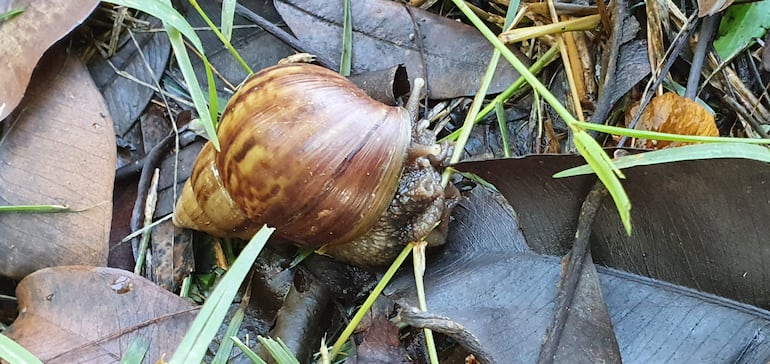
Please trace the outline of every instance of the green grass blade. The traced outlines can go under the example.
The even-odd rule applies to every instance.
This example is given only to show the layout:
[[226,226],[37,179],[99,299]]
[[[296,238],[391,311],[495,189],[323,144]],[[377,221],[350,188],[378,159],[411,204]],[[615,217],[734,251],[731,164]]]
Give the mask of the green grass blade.
[[280,338],[276,340],[259,336],[258,339],[259,341],[271,355],[279,364],[301,364],[293,355],[290,350]]
[[234,345],[238,347],[254,364],[268,364],[263,360],[252,350],[241,341],[241,340],[234,336],[232,336],[231,339],[233,341]]
[[8,20],[24,12],[24,8],[20,7],[18,7],[10,10],[4,13],[0,13],[0,23],[1,23],[6,20]]
[[463,0],[451,0],[455,5],[471,22],[494,47],[532,87],[536,92],[540,94],[573,131],[576,148],[587,161],[590,166],[596,170],[597,175],[610,193],[617,207],[624,226],[629,234],[631,230],[630,211],[630,202],[618,179],[622,175],[619,170],[613,167],[612,162],[595,140],[578,127],[578,121],[559,101],[527,68],[473,12]]
[[191,25],[172,7],[170,1],[116,0],[105,0],[106,2],[136,9],[162,20],[167,32],[178,63],[188,87],[197,112],[202,120],[207,134],[216,150],[220,149],[215,127],[216,113],[210,110],[206,102],[196,77],[181,35],[186,37],[203,59],[209,82],[209,101],[216,111],[216,98],[211,97],[213,89],[215,95],[215,86],[213,82],[213,76],[201,42]]
[[[505,118],[503,104],[506,99],[502,100],[496,100],[490,103],[494,108],[501,134],[504,153],[504,157],[510,157],[510,148],[509,144],[508,131]],[[503,30],[508,30],[511,26],[515,18],[518,8],[520,4],[520,0],[511,0],[508,5],[505,21],[503,26]],[[493,57],[496,68],[499,60],[499,52],[495,51],[496,56]],[[480,112],[474,121],[474,125],[483,117]]]
[[395,274],[404,261],[410,254],[414,245],[411,243],[405,247],[391,265],[353,317],[333,345],[330,356],[333,361],[341,351],[343,347],[358,325]]
[[222,3],[221,17],[222,33],[224,37],[228,42],[232,40],[232,35],[234,20],[236,5],[236,0],[223,0]]
[[153,1],[141,0],[104,0],[105,2],[136,9],[160,19],[183,34],[202,55],[203,53],[203,47],[201,41],[192,27],[187,20],[172,7],[170,1],[166,0],[162,1],[157,0]]
[[204,305],[177,349],[169,364],[201,363],[211,341],[215,336],[221,325],[234,298],[244,279],[250,270],[253,263],[274,230],[264,225],[255,235],[241,252],[239,256],[228,272],[224,276]]
[[10,364],[42,364],[42,362],[23,347],[3,334],[0,334],[0,358],[6,361]]
[[[195,73],[180,33],[177,29],[170,27],[164,22],[166,26],[167,32],[181,71],[187,84],[194,104],[202,121],[205,130],[216,150],[219,151],[220,147],[215,128],[214,122],[215,118],[212,118],[212,113],[209,108]],[[207,78],[209,78],[209,87],[213,87],[213,76],[209,77],[210,67],[205,59],[204,61],[207,71]]]
[[503,28],[504,30],[508,30],[516,16],[518,9],[520,5],[520,0],[511,0],[508,5],[508,8],[506,12],[506,16]]
[[529,71],[522,61],[511,52],[483,22],[468,6],[463,0],[451,0],[481,33],[501,54],[526,81],[545,99],[558,115],[562,117],[567,124],[577,121],[563,105],[559,101],[553,93]]
[[650,131],[638,130],[592,123],[575,121],[574,125],[583,129],[593,130],[608,134],[625,136],[642,139],[649,139],[681,142],[704,143],[725,143],[727,142],[749,144],[770,144],[770,139],[755,139],[747,138],[725,137],[702,136],[673,134]]
[[[426,298],[424,286],[424,275],[426,267],[425,249],[428,243],[422,241],[415,244],[412,252],[413,258],[413,273],[415,281],[415,287],[417,294],[419,307],[421,311],[426,312],[428,311],[427,299]],[[430,363],[435,364],[439,363],[438,355],[432,330],[426,327],[423,330]]]
[[[209,27],[217,36],[226,48],[236,60],[239,64],[250,76],[253,72],[245,61],[235,49],[230,42],[228,37],[223,34],[210,19],[208,16],[199,5],[196,0],[189,0],[191,4],[196,10]],[[225,16],[224,11],[222,16]],[[217,109],[212,107],[212,109]],[[230,25],[232,28],[232,24]]]
[[344,0],[343,7],[343,26],[342,49],[340,68],[340,74],[346,77],[350,75],[352,64],[352,20],[350,0]]
[[578,150],[597,175],[612,196],[627,234],[630,236],[632,228],[630,212],[631,208],[630,200],[620,182],[618,177],[624,177],[620,171],[613,165],[612,161],[606,153],[601,149],[593,138],[584,131],[580,130],[574,133],[575,144]]
[[250,301],[250,294],[251,284],[249,283],[238,308],[234,313],[229,323],[226,331],[214,357],[211,362],[211,364],[226,364],[231,356],[232,350],[234,344],[232,337],[236,336],[240,328],[245,317],[245,312]]
[[501,135],[503,149],[505,158],[511,157],[510,150],[508,131],[507,124],[505,117],[503,105],[502,103],[495,103],[494,105],[499,128]]
[[[476,124],[480,122],[484,117],[494,110],[495,104],[500,103],[504,103],[525,85],[526,81],[523,77],[519,77],[514,83],[488,103],[478,114],[474,122]],[[559,54],[559,48],[557,44],[546,51],[528,70],[535,75],[557,58]],[[441,140],[457,140],[463,129],[458,129],[446,137]]]
[[62,205],[8,205],[4,206],[0,206],[0,213],[22,212],[23,213],[50,213],[71,212],[75,212],[70,207]]
[[[734,158],[750,159],[770,163],[770,150],[765,147],[750,144],[730,143],[720,143],[716,144],[698,144],[664,149],[619,157],[613,160],[615,166],[620,169],[641,166],[692,160]],[[564,170],[553,175],[554,178],[561,178],[594,173],[590,166],[584,165]]]
[[150,343],[137,335],[130,343],[128,347],[120,360],[120,364],[141,364],[148,351]]
[[206,72],[209,96],[209,118],[204,120],[204,129],[211,140],[215,140],[214,147],[215,145],[217,151],[219,151],[219,146],[218,137],[216,134],[218,123],[218,117],[219,99],[216,90],[216,84],[213,77],[212,68],[208,60],[204,57],[203,60],[204,64],[204,68]]

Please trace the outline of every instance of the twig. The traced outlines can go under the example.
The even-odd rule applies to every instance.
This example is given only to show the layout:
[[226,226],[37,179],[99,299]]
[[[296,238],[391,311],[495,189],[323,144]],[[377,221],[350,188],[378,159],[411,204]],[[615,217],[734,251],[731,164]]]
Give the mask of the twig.
[[[694,12],[677,35],[669,49],[665,62],[661,68],[661,70],[655,80],[647,85],[644,96],[640,102],[638,110],[627,127],[629,129],[634,129],[640,118],[645,108],[647,107],[655,93],[654,91],[658,88],[680,53],[682,49],[694,32],[699,19]],[[618,148],[623,148],[628,138],[624,135],[618,143]],[[687,26],[689,23],[689,29]]]
[[713,37],[713,35],[720,18],[719,13],[706,17],[702,24],[695,51],[694,52],[685,93],[685,97],[692,100],[695,100],[697,96],[698,85],[702,71],[703,65],[707,51]]
[[[142,170],[137,189],[137,196],[130,220],[130,227],[131,231],[135,231],[141,229],[143,224],[143,213],[154,169],[157,168],[162,161],[164,156],[169,152],[175,144],[176,135],[172,133],[159,142],[147,155],[144,160],[144,164]],[[139,242],[138,237],[131,240],[135,260],[139,256],[138,252]]]
[[280,40],[292,48],[301,53],[309,53],[316,56],[316,62],[327,68],[334,69],[338,69],[337,63],[329,60],[319,54],[309,47],[300,44],[296,38],[261,16],[255,13],[246,7],[237,3],[236,6],[236,13],[241,16],[253,22],[267,32]]
[[553,363],[556,355],[570,310],[585,263],[590,263],[589,248],[589,240],[592,225],[601,202],[609,193],[602,183],[597,181],[587,196],[581,208],[572,249],[567,258],[567,266],[562,277],[556,300],[556,308],[552,325],[541,348],[538,364]]

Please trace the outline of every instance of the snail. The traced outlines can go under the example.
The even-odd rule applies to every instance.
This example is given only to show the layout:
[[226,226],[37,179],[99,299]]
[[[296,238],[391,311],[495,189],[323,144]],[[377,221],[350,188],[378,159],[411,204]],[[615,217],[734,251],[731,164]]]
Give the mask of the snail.
[[[302,63],[288,63],[269,67],[249,77],[226,105],[217,133],[222,149],[218,153],[210,142],[205,145],[197,159],[176,207],[173,220],[177,226],[200,230],[215,236],[249,238],[264,224],[275,227],[277,234],[299,245],[317,248],[336,259],[359,266],[379,266],[390,263],[408,242],[426,237],[446,215],[452,204],[440,182],[439,169],[451,146],[436,144],[434,133],[428,129],[427,121],[413,122],[415,112],[375,101],[345,78],[323,67]],[[409,103],[415,111],[420,91],[416,86]]]

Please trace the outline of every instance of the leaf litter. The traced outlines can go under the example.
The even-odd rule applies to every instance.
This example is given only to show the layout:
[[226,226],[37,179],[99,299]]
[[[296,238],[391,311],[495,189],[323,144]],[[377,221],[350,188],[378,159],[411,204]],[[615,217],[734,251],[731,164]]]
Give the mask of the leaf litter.
[[[465,162],[457,167],[493,182],[506,199],[484,197],[480,186],[465,192],[468,197],[455,214],[448,245],[430,255],[427,278],[428,313],[417,313],[409,276],[397,281],[388,292],[401,310],[398,321],[418,327],[431,327],[460,343],[481,362],[574,359],[578,352],[586,360],[654,362],[674,353],[688,353],[717,362],[743,355],[740,342],[754,342],[746,361],[767,361],[767,343],[750,339],[759,326],[740,326],[749,321],[761,326],[768,316],[762,259],[755,246],[766,234],[755,229],[767,216],[766,163],[743,159],[676,158],[676,148],[687,143],[636,139],[633,147],[671,149],[670,163],[631,167],[623,183],[633,203],[634,236],[624,236],[608,201],[600,203],[586,253],[571,251],[580,207],[594,182],[591,175],[552,180],[552,174],[582,163],[573,156],[535,156],[486,162]],[[545,34],[511,45],[525,59],[537,60],[549,46],[563,41],[571,63],[547,67],[540,76],[562,101],[594,123],[630,124],[631,116],[642,116],[635,129],[686,135],[755,137],[765,135],[770,113],[762,90],[767,74],[747,72],[762,54],[745,52],[745,61],[723,64],[709,54],[697,81],[699,101],[708,103],[717,115],[698,104],[664,89],[685,89],[684,61],[679,53],[661,54],[689,22],[685,15],[699,12],[662,1],[656,9],[631,9],[621,0],[608,8],[556,3],[557,18],[541,3],[521,3],[517,27],[600,15],[600,26],[566,36]],[[428,12],[390,1],[352,2],[353,72],[382,71],[404,63],[408,79],[427,76],[431,100],[426,106],[438,130],[457,128],[468,107],[461,97],[474,95],[492,50],[473,28],[456,21],[449,2],[427,2]],[[572,151],[571,132],[560,118],[525,89],[497,109],[513,141],[517,156],[543,151]],[[252,9],[276,22],[285,21],[298,42],[327,60],[339,59],[343,13],[325,3],[280,1],[259,3]],[[152,98],[170,114],[151,119],[131,134],[121,131],[122,147],[147,153],[155,142],[144,130],[189,107],[183,86],[173,67],[158,80],[165,98]],[[371,354],[381,349],[389,361],[423,357],[412,349],[423,344],[419,339],[397,348],[391,324],[380,318],[368,331],[386,333],[384,337],[371,336],[360,348]],[[172,238],[168,246],[157,240],[158,267],[166,265],[157,283],[174,290],[192,268],[177,263],[181,256]],[[640,327],[632,320],[644,320],[650,337],[690,335],[697,325],[712,327],[726,335],[701,335],[686,343],[660,342],[661,349],[651,354],[630,334]],[[17,279],[43,267],[70,264],[106,265],[104,260],[69,263],[24,251],[23,246],[10,243],[8,253],[18,255]],[[270,47],[267,58],[281,59],[291,52],[283,43],[255,30],[263,44],[243,39],[239,47],[255,62],[264,57],[258,51]],[[215,43],[205,43],[209,56],[224,55],[215,65],[225,76],[216,89],[225,100],[242,76]],[[183,164],[176,178],[173,160],[166,158],[157,219],[173,205],[173,187],[190,173]],[[60,154],[45,148],[40,156],[19,148],[14,138],[19,123],[7,130],[3,156],[30,159],[51,170],[51,157]],[[484,158],[501,154],[497,127],[482,123],[475,142]],[[10,99],[0,98],[0,110],[17,124],[35,110],[12,101],[28,89],[22,81]],[[651,308],[674,304],[705,306],[706,316],[675,328],[667,324],[688,314],[674,309],[662,313]],[[501,92],[519,76],[503,61],[489,93]],[[504,4],[483,3],[474,10],[496,25],[505,18]],[[9,203],[59,203],[82,207],[83,200],[30,201],[9,190],[0,195]],[[132,112],[102,111],[102,115],[120,115],[131,126],[150,100],[131,103]],[[132,294],[140,277],[111,281],[112,294]],[[93,257],[68,242],[80,240],[71,231],[59,229],[56,236],[68,244],[61,244],[85,258]],[[91,350],[93,343],[116,339],[114,331],[82,344],[68,343],[69,349]],[[38,215],[29,215],[36,223],[22,232],[37,231],[51,241],[50,223],[40,223]],[[700,5],[700,16],[734,8],[725,2]],[[553,303],[566,294],[572,298],[566,304],[573,314],[561,319]],[[453,286],[460,276],[479,281],[474,290]],[[294,317],[306,306],[287,306],[279,321]],[[308,330],[295,339],[305,348],[317,339]],[[735,148],[723,151],[733,157],[751,157],[747,149]],[[720,34],[742,35],[726,19]],[[702,346],[703,342],[729,338],[733,344]],[[293,271],[270,271],[270,275],[298,278]],[[121,350],[95,353],[116,361]],[[109,210],[109,195],[103,195],[97,210]],[[644,96],[652,100],[638,112],[633,107]],[[137,84],[117,87],[117,100]],[[152,62],[157,77],[164,62],[163,56]],[[564,282],[576,279],[578,288],[569,293]],[[107,246],[104,230],[96,236],[97,245]],[[79,213],[51,215],[58,219],[81,217]],[[235,32],[250,21],[241,18],[233,24]],[[583,260],[574,273],[566,268],[570,262]],[[641,291],[646,292],[646,300],[626,299]],[[334,291],[345,285],[345,278],[326,288]],[[557,333],[578,339],[567,346]],[[303,330],[304,321],[279,335]],[[33,267],[26,265],[34,255],[43,264]],[[25,320],[20,317],[12,328],[19,333]],[[326,267],[312,274],[322,276],[334,270]],[[35,55],[22,59],[25,65],[36,63]],[[612,146],[619,140],[596,134]],[[45,140],[69,140],[60,133]],[[566,84],[581,90],[576,99]],[[150,359],[161,356],[151,344]],[[4,161],[7,169],[24,163]],[[53,41],[42,39],[39,43],[47,48]],[[560,262],[553,257],[573,252]],[[556,343],[556,352],[541,343]],[[595,312],[596,316],[584,317],[577,313]],[[77,25],[86,15],[71,18]],[[621,271],[593,266],[595,262]],[[381,305],[379,315],[391,316]],[[141,152],[125,160],[140,160]],[[82,184],[60,179],[67,186]],[[35,95],[33,83],[25,93]],[[115,169],[115,162],[99,164]],[[173,228],[161,235],[175,236]],[[112,190],[108,180],[99,184]],[[110,171],[95,173],[110,178]],[[417,335],[406,328],[401,334]],[[137,71],[144,61],[133,63]],[[750,52],[760,49],[749,43]],[[59,328],[71,327],[65,320]],[[387,79],[381,83],[395,88]]]

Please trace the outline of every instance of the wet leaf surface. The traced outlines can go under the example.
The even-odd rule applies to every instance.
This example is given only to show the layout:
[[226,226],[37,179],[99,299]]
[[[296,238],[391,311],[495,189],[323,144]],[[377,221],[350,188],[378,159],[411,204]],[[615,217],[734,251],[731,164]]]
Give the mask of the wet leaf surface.
[[[231,42],[249,67],[255,72],[273,65],[283,58],[295,52],[282,42],[262,29],[254,25],[248,20],[236,14],[234,21],[235,28],[232,35]],[[232,54],[224,47],[220,39],[212,32],[207,29],[208,26],[196,11],[185,1],[187,18],[192,26],[202,30],[197,32],[205,49],[210,63],[227,82],[223,82],[219,77],[215,78],[220,96],[227,100],[232,94],[234,86],[238,86],[248,74],[233,58]],[[260,0],[256,1],[238,2],[248,6],[256,12],[271,21],[280,22],[280,17],[272,5],[272,1]],[[221,14],[221,2],[198,2],[210,19],[216,24],[220,24]],[[202,61],[197,57],[193,57],[193,64],[200,81],[204,88],[206,79]]]
[[[551,320],[561,268],[559,259],[519,249],[524,236],[509,235],[518,230],[516,219],[504,208],[493,208],[494,204],[475,208],[474,198],[484,205],[489,198],[476,191],[471,200],[464,202],[455,215],[463,228],[451,228],[447,246],[428,260],[431,264],[426,275],[426,293],[430,314],[458,324],[466,337],[474,337],[486,359],[501,363],[531,363],[537,361],[541,343]],[[746,362],[761,362],[770,358],[770,343],[764,337],[770,326],[770,313],[761,309],[670,284],[607,268],[598,268],[598,283],[607,306],[623,361],[627,363],[678,362],[693,360],[701,362],[732,363],[737,357]],[[578,332],[565,360],[576,363],[593,362],[591,348],[606,349],[600,331],[584,329]],[[385,292],[404,307],[403,321],[408,322],[419,315],[413,313],[416,306],[413,278],[407,273]],[[595,299],[588,295],[580,299],[590,301]],[[490,230],[490,222],[499,228]]]
[[81,266],[70,266],[43,269],[28,276],[18,285],[17,295],[22,312],[6,334],[47,363],[117,363],[133,338],[141,338],[151,345],[146,356],[148,362],[154,362],[162,357],[171,355],[197,313],[194,305],[142,278],[124,270]]
[[[122,42],[123,46],[108,61],[98,54],[89,65],[89,71],[106,101],[113,120],[116,135],[121,138],[125,136],[147,105],[154,94],[154,88],[162,75],[170,55],[170,44],[167,36],[162,32],[134,32],[135,43],[127,33]],[[157,29],[163,27],[159,19],[149,18],[149,29]],[[121,76],[108,63],[109,61],[117,70],[123,72],[132,78]]]
[[649,62],[647,54],[647,41],[635,39],[640,30],[640,23],[631,15],[626,1],[620,1],[612,4],[613,18],[618,20],[613,23],[607,46],[601,54],[601,71],[598,96],[591,120],[597,123],[604,123],[615,103],[626,94],[650,72]]
[[[400,64],[404,64],[411,80],[419,76],[426,79],[430,97],[440,99],[475,94],[480,84],[480,79],[487,67],[493,48],[476,29],[441,16],[391,1],[372,0],[351,2],[353,27],[352,64],[353,73],[387,69]],[[328,59],[338,60],[341,47],[342,21],[342,1],[335,2],[341,5],[331,5],[326,1],[288,1],[280,0],[275,2],[278,11],[300,41],[314,51]],[[500,62],[488,93],[501,92],[519,76],[507,62]]]
[[[627,178],[622,182],[632,202],[633,236],[625,234],[613,205],[606,199],[598,213],[591,240],[593,259],[598,263],[622,270],[708,292],[765,308],[770,307],[770,284],[763,278],[767,273],[767,265],[762,262],[770,258],[770,250],[763,248],[770,229],[764,222],[770,217],[770,189],[767,183],[770,178],[770,169],[766,163],[739,159],[705,159],[623,169]],[[582,176],[559,179],[550,178],[554,173],[584,163],[580,157],[543,155],[513,159],[463,163],[457,166],[459,170],[475,173],[497,187],[515,210],[528,245],[535,252],[551,255],[564,255],[572,242],[580,204],[593,183],[593,176]]]
[[17,110],[6,123],[9,127],[0,146],[0,181],[0,201],[6,205],[31,204],[64,204],[78,211],[52,214],[8,213],[0,218],[0,256],[5,257],[4,264],[0,264],[0,274],[18,278],[44,267],[75,264],[105,265],[107,260],[107,244],[110,228],[112,189],[115,167],[115,150],[114,133],[106,106],[87,71],[76,56],[59,52],[49,54],[34,76],[27,94]]
[[23,13],[0,23],[0,59],[4,60],[0,66],[0,104],[0,120],[4,119],[18,104],[24,95],[34,68],[45,51],[84,20],[96,6],[100,2],[92,0],[76,1],[47,0],[39,1],[19,0],[3,4],[4,11],[17,8],[23,9]]

